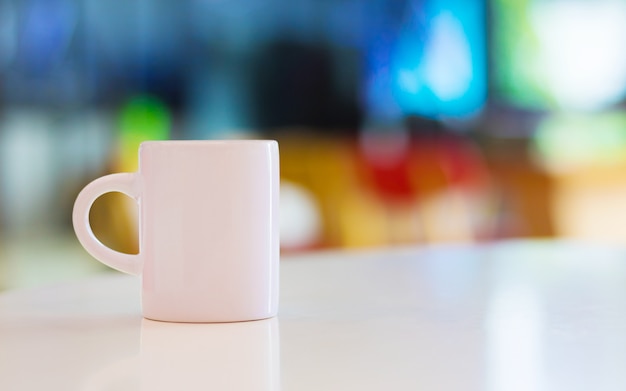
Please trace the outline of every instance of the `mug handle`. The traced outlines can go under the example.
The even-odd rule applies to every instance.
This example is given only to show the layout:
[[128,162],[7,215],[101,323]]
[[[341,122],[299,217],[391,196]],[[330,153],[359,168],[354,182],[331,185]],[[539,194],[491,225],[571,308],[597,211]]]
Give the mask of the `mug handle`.
[[108,247],[97,239],[89,223],[89,212],[96,199],[102,195],[111,192],[121,192],[138,201],[139,196],[138,173],[118,173],[104,176],[94,180],[85,187],[78,195],[73,207],[73,224],[76,235],[79,241],[89,254],[104,264],[119,271],[134,275],[140,275],[143,267],[143,262],[141,254],[128,254],[116,251]]

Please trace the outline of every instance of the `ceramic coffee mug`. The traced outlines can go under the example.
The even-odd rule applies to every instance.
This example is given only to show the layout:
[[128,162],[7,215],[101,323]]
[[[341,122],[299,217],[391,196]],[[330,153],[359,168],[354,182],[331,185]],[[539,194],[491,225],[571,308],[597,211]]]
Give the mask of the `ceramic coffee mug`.
[[[139,150],[139,172],[112,174],[96,179],[85,187],[77,197],[73,213],[74,229],[81,244],[94,257],[106,265],[126,273],[142,276],[142,307],[144,317],[155,320],[182,322],[229,322],[261,319],[275,316],[278,303],[279,231],[278,210],[279,184],[279,155],[277,142],[260,140],[238,140],[234,141],[154,141],[142,143]],[[120,253],[105,246],[96,238],[89,224],[89,210],[96,199],[106,192],[121,192],[135,199],[139,206],[139,254]]]

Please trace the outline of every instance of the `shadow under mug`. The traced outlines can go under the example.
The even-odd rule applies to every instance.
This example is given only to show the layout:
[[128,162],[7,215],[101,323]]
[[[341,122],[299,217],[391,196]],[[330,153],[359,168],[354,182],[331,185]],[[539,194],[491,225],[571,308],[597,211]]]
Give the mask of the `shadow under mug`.
[[[73,213],[73,225],[79,241],[90,254],[103,263],[120,271],[142,276],[142,309],[144,317],[156,320],[180,322],[230,322],[262,319],[275,316],[278,305],[279,233],[278,199],[279,195],[279,155],[277,142],[268,140],[232,140],[228,141],[154,141],[142,143],[139,150],[139,168],[137,172],[112,174],[96,179],[85,187],[77,197]],[[135,199],[139,206],[139,254],[126,254],[110,249],[96,238],[89,224],[89,211],[95,199],[108,192],[121,192]]]

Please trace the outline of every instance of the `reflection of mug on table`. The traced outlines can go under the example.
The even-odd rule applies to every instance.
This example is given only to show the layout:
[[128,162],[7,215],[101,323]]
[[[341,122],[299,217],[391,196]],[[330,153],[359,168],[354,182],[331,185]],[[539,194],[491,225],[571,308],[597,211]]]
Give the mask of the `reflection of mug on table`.
[[[234,140],[230,141],[167,141],[143,143],[139,150],[139,172],[107,175],[92,182],[83,189],[75,202],[73,219],[75,231],[81,243],[89,253],[102,262],[121,271],[142,276],[143,285],[142,296],[144,316],[150,319],[187,322],[228,322],[267,318],[276,315],[278,302],[279,231],[278,213],[279,167],[278,145],[275,141],[257,140]],[[105,246],[96,239],[89,224],[89,209],[98,196],[108,192],[122,192],[137,200],[139,205],[139,254],[134,255],[117,252]]]
[[142,320],[140,363],[141,369],[141,389],[153,391],[166,390],[224,390],[275,391],[280,389],[279,333],[277,319],[273,318],[260,321],[216,324],[176,324],[157,322],[146,319]]

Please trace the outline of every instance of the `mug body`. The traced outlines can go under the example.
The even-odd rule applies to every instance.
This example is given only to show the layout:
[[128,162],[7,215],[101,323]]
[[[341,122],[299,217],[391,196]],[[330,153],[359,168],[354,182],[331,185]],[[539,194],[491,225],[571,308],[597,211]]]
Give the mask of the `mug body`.
[[142,301],[143,315],[148,319],[183,322],[230,322],[268,318],[276,315],[278,296],[279,230],[278,211],[279,177],[278,144],[274,141],[239,140],[235,141],[163,141],[145,142],[140,146],[138,175],[140,222],[140,253],[143,259],[142,282]]

